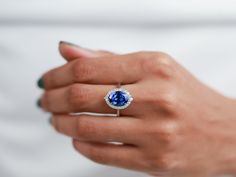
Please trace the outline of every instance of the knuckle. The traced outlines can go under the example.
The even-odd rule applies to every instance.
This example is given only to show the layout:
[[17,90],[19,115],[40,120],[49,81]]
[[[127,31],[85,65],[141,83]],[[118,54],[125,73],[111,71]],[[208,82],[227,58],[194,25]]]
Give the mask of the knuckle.
[[69,106],[72,110],[73,111],[77,111],[79,109],[83,109],[87,101],[88,94],[86,88],[84,87],[80,84],[74,84],[70,86],[69,86],[67,99]]
[[149,65],[149,60],[151,60],[155,57],[153,57],[153,52],[141,51],[139,52],[137,52],[133,55],[135,55],[136,61],[138,61],[141,66],[144,70],[144,71],[148,72],[149,68],[148,69]]
[[174,76],[172,63],[172,59],[166,54],[158,52],[151,52],[153,53],[149,53],[148,56],[142,58],[141,61],[142,66],[145,72],[147,72],[160,78],[167,79],[172,78],[172,76]]
[[153,90],[149,92],[146,97],[143,97],[138,100],[139,101],[145,102],[146,104],[151,106],[153,110],[154,111],[159,113],[161,112],[164,114],[168,115],[172,115],[176,117],[176,119],[179,114],[181,106],[181,105],[179,102],[179,98],[178,93],[179,92],[174,89],[171,89],[174,87],[167,86],[163,86],[165,87],[158,90],[160,91]]
[[178,136],[178,126],[176,122],[169,122],[164,124],[163,124],[161,129],[159,133],[160,133],[160,141],[162,141],[162,143],[166,146],[170,148],[174,145],[177,140]]
[[164,63],[168,65],[170,65],[172,61],[171,57],[169,57],[171,56],[166,53],[162,52],[155,52],[154,55],[157,60],[158,58],[159,63]]
[[151,52],[144,51],[141,51],[134,53],[136,59],[137,58],[139,60],[143,60],[144,58],[144,60],[148,58],[149,58]]
[[177,101],[176,94],[172,91],[170,92],[165,93],[161,94],[160,94],[158,98],[156,98],[156,105],[157,103],[159,107],[165,110],[173,113],[177,111]]
[[177,142],[178,141],[179,133],[179,126],[177,122],[177,121],[170,120],[166,120],[163,122],[159,122],[159,123],[154,125],[154,124],[150,126],[149,127],[146,131],[148,138],[149,139],[157,141],[157,142],[162,144],[162,146],[164,146],[166,150],[169,150],[173,148]]
[[173,161],[170,156],[171,155],[165,155],[167,154],[163,155],[157,160],[157,168],[158,168],[165,171],[170,171],[173,167]]
[[75,82],[78,81],[89,81],[93,72],[95,71],[92,67],[92,65],[90,65],[86,64],[85,60],[81,58],[76,60],[72,67],[72,74]]
[[173,91],[170,92],[166,91],[159,94],[154,93],[153,95],[152,92],[149,96],[142,100],[149,105],[151,105],[154,109],[155,110],[159,112],[168,113],[171,115],[176,115],[176,114],[178,110],[177,105],[178,107],[177,100],[176,96],[177,97]]

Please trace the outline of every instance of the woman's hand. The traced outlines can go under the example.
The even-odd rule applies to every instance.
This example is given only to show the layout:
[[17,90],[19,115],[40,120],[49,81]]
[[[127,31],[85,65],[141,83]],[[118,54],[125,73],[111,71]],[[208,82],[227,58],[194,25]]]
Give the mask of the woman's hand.
[[[156,176],[184,176],[188,177],[199,176],[203,177],[219,174],[232,173],[236,171],[236,142],[235,123],[236,117],[235,102],[221,95],[202,84],[187,71],[166,54],[158,52],[141,52],[124,55],[114,55],[102,52],[88,58],[84,57],[71,57],[71,53],[64,53],[64,58],[68,58],[69,62],[44,74],[43,79],[45,91],[41,99],[41,105],[43,109],[53,114],[52,123],[57,131],[72,138],[75,149],[88,158],[98,163],[141,171]],[[75,115],[68,114],[78,112],[109,113],[116,113],[104,102],[104,97],[108,91],[116,87],[117,83],[121,83],[123,88],[129,91],[134,99],[129,107],[121,111],[121,117],[116,118],[107,116]],[[121,142],[122,144],[115,144],[110,142]]]

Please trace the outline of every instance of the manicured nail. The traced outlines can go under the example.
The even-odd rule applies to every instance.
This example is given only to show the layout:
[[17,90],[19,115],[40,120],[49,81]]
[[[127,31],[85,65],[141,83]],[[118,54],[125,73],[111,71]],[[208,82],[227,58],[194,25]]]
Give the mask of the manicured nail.
[[51,116],[48,120],[49,124],[52,125],[52,118]]
[[40,78],[37,82],[38,87],[40,88],[44,88],[44,83],[42,78]]
[[37,106],[40,107],[41,107],[41,100],[39,98],[37,101]]
[[71,42],[64,41],[60,41],[59,44],[59,45],[63,44],[76,47],[81,47],[79,45],[71,43]]

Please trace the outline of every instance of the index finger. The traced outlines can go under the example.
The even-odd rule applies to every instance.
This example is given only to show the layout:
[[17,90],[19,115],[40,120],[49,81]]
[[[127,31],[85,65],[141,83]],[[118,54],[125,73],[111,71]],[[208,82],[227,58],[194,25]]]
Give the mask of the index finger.
[[138,54],[129,54],[127,55],[121,55],[100,57],[95,59],[81,58],[77,59],[57,68],[51,70],[46,73],[42,77],[45,89],[51,89],[66,86],[74,83],[97,84],[119,84],[117,83],[126,84],[131,84],[136,82],[140,80],[143,76],[143,72],[140,72],[143,70],[142,61]]

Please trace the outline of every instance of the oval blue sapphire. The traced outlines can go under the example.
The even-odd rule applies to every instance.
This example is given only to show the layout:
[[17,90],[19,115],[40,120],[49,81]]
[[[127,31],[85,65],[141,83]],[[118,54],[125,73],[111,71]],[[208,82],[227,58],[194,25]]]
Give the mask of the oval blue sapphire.
[[108,101],[114,106],[119,106],[117,107],[123,106],[127,104],[129,100],[129,98],[128,94],[122,91],[114,91],[110,93],[108,97]]

